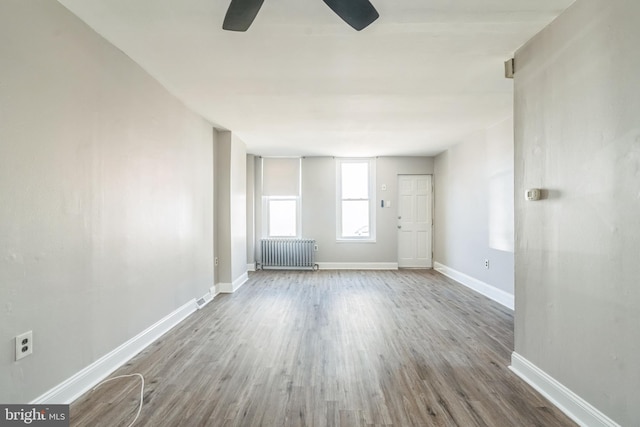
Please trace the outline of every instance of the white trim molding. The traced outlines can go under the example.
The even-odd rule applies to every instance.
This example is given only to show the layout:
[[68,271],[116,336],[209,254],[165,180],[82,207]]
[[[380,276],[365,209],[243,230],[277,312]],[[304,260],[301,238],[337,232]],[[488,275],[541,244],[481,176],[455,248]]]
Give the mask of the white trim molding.
[[515,352],[512,352],[510,369],[523,380],[546,398],[580,426],[597,427],[621,427],[615,422],[579,396],[522,356]]
[[256,266],[255,262],[253,263],[248,263],[247,266],[247,271],[250,272],[255,272],[256,270]]
[[351,263],[345,262],[317,262],[319,269],[324,270],[398,270],[398,262],[355,262]]
[[491,299],[512,310],[514,310],[514,295],[511,294],[479,280],[465,274],[440,263],[436,262],[434,264],[434,269],[440,273],[483,295]]
[[214,285],[210,287],[210,293],[212,296],[212,298],[215,298],[219,293],[220,295],[220,289],[219,291],[218,285]]
[[245,272],[240,276],[232,283],[219,283],[215,286],[219,291],[219,293],[233,293],[236,291],[244,284],[248,281],[248,274],[249,273]]
[[196,300],[192,299],[188,302],[153,325],[75,374],[60,384],[33,400],[30,404],[70,404],[131,359],[198,309]]

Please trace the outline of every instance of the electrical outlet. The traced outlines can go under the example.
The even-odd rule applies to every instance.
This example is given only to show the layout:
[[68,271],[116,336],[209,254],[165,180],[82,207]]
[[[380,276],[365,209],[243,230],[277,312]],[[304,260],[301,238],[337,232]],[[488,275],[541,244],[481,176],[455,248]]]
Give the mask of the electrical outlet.
[[15,337],[15,361],[19,360],[33,353],[33,335],[32,330],[19,335]]
[[214,265],[217,266],[218,266],[219,262],[218,257],[215,257],[214,260]]
[[484,260],[484,265],[485,269],[489,269],[490,267],[489,260],[487,259]]
[[314,245],[314,251],[318,251],[318,245]]

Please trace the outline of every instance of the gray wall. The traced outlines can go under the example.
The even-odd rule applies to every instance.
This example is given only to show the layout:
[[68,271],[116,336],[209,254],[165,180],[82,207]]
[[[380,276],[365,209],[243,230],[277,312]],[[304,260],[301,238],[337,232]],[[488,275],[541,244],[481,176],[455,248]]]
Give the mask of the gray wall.
[[256,159],[254,155],[248,154],[246,157],[246,234],[246,244],[247,252],[246,256],[247,268],[250,266],[255,266],[255,199],[256,195],[255,186],[256,179],[255,174],[255,169]]
[[640,5],[636,0],[579,0],[565,13],[517,52],[515,88],[515,193],[520,196],[526,188],[539,187],[548,190],[547,199],[537,202],[525,202],[521,196],[516,197],[516,351],[621,425],[637,425],[640,418],[640,285],[640,120],[640,57],[638,53]]
[[246,217],[247,213],[246,209],[247,203],[247,184],[246,161],[247,153],[245,143],[234,135],[232,135],[232,141],[230,161],[231,167],[231,201],[230,206],[231,212],[230,233],[231,231],[232,271],[231,283],[232,283],[247,273],[247,221]]
[[[213,278],[213,204],[212,127],[187,109],[126,56],[106,42],[55,1],[0,1],[0,314],[0,402],[28,402],[138,334],[191,299],[207,294]],[[13,362],[13,336],[33,329],[34,354],[18,362]]]
[[[463,141],[435,158],[435,226],[434,255],[435,261],[513,295],[514,291],[514,258],[513,157],[514,148],[513,129],[513,120],[510,118],[492,127],[469,136]],[[485,269],[484,259],[489,259],[490,269]]]
[[[247,206],[246,202],[247,194],[247,157],[245,144],[230,131],[217,131],[218,141],[216,149],[216,237],[217,241],[216,252],[219,262],[217,280],[223,284],[232,284],[247,272]],[[224,289],[229,289],[227,285]]]
[[[306,157],[302,163],[302,237],[316,239],[318,245],[317,262],[338,263],[366,263],[397,262],[397,174],[433,174],[433,157],[378,157],[376,163],[376,184],[377,188],[376,213],[376,224],[377,230],[375,243],[336,243],[336,170],[335,159],[331,157]],[[380,202],[383,198],[392,202],[392,208],[380,208]],[[383,184],[387,186],[387,191],[380,190]]]
[[215,226],[216,235],[215,248],[215,255],[218,260],[218,265],[216,271],[216,284],[221,283],[232,283],[232,259],[231,226],[231,210],[230,206],[231,196],[231,155],[232,133],[229,131],[216,131],[217,143],[215,147],[215,199],[216,203]]

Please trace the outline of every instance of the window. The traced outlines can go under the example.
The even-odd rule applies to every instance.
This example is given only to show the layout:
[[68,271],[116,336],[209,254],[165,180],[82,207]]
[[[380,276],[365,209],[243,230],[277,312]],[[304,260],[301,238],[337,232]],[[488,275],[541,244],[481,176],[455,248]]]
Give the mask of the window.
[[375,241],[374,201],[375,197],[374,190],[375,162],[371,159],[338,159],[337,164],[337,236],[338,240],[356,240]]
[[267,237],[301,237],[300,216],[300,204],[301,158],[262,158],[262,186],[264,221],[263,234]]
[[296,237],[298,233],[297,232],[297,205],[298,203],[296,199],[286,199],[268,198],[267,204],[268,204],[267,214],[268,218],[268,237]]

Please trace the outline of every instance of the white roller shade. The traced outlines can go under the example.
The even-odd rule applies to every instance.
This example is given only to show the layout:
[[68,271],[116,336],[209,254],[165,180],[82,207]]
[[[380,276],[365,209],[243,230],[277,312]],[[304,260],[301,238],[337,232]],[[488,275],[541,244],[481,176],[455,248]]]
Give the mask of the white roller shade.
[[300,196],[300,170],[301,158],[262,158],[263,166],[263,185],[262,192],[263,196]]

